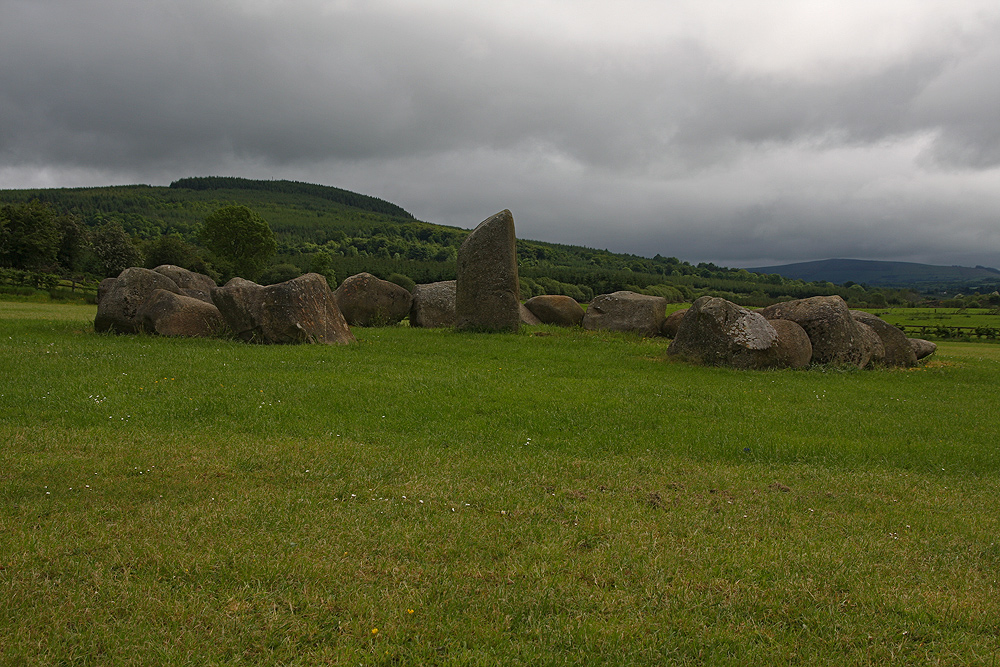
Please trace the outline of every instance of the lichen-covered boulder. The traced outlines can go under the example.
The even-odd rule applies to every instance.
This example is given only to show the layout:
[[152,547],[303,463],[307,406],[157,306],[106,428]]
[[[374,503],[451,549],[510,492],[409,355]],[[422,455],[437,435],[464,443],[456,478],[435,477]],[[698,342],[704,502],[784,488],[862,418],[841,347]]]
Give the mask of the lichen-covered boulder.
[[200,299],[157,288],[144,302],[137,313],[143,330],[165,336],[200,337],[211,337],[219,334],[225,326],[222,316],[217,307]]
[[265,287],[244,279],[233,279],[224,286],[213,289],[211,293],[213,301],[219,309],[227,324],[236,336],[247,341],[276,344],[317,343],[326,344],[346,344],[355,340],[324,277],[315,273],[309,273],[292,280]]
[[776,362],[776,367],[797,369],[809,366],[812,358],[812,346],[809,338],[804,329],[796,323],[789,320],[768,320],[769,324],[773,327],[778,336],[774,351]]
[[[808,363],[808,358],[796,358],[794,341],[788,340],[782,345],[778,333],[771,323],[758,313],[741,307],[724,299],[706,296],[697,299],[683,318],[674,339],[668,348],[669,355],[705,365],[726,366],[741,369],[762,369],[800,366]],[[780,325],[788,334],[789,328]]]
[[523,304],[519,304],[519,309],[520,323],[526,325],[532,326],[541,325],[542,321]]
[[218,286],[211,277],[174,265],[159,265],[152,270],[164,275],[174,281],[184,295],[199,299],[208,303],[212,303],[210,294],[212,288]]
[[862,345],[868,356],[862,367],[866,367],[870,365],[882,365],[885,361],[885,348],[881,339],[873,328],[863,322],[858,321],[857,324],[861,334]]
[[179,294],[181,289],[169,278],[159,273],[144,268],[133,267],[125,269],[112,283],[102,281],[103,293],[99,294],[98,309],[95,319],[94,327],[97,332],[112,331],[118,333],[138,333],[142,327],[138,314],[139,309],[154,290],[160,289]]
[[223,286],[211,289],[210,294],[213,303],[219,310],[227,326],[234,336],[247,342],[265,342],[261,326],[262,319],[261,304],[263,286],[240,277],[234,277]]
[[456,281],[443,281],[433,283],[416,285],[412,292],[412,301],[409,317],[410,327],[435,328],[446,328],[455,326]]
[[402,321],[411,312],[412,296],[409,290],[397,284],[380,279],[370,273],[360,273],[345,279],[334,293],[338,305],[348,325],[368,327],[395,325]]
[[794,321],[802,327],[809,337],[813,350],[812,363],[866,367],[872,356],[871,341],[851,316],[848,306],[840,296],[818,296],[775,304],[759,311],[762,316],[769,320],[780,319]]
[[661,331],[664,336],[670,338],[674,338],[676,335],[681,322],[687,311],[687,309],[682,309],[672,313],[666,317],[661,327]]
[[871,327],[880,339],[884,352],[881,359],[872,360],[876,363],[880,363],[890,367],[911,367],[916,365],[917,359],[909,340],[901,330],[873,314],[863,311],[851,310],[850,314],[857,321]]
[[509,210],[505,210],[481,222],[466,238],[459,249],[457,259],[456,310],[456,328],[460,330],[495,332],[517,332],[520,326],[519,280],[516,256],[516,241],[513,216]]
[[540,295],[531,298],[524,303],[525,307],[538,318],[541,323],[567,327],[573,327],[580,326],[584,316],[584,310],[576,300],[571,297],[563,295]]
[[316,273],[308,273],[291,280],[262,288],[261,308],[262,318],[261,329],[268,342],[280,344],[309,343],[332,344],[346,344],[356,340],[351,332],[325,277]]
[[646,336],[661,336],[661,328],[665,318],[667,300],[662,297],[644,295],[629,291],[620,291],[610,294],[599,295],[592,300],[582,320],[582,328],[589,330],[606,330],[626,332],[636,332]]
[[108,277],[100,281],[97,290],[97,301],[98,305],[110,291],[117,281],[117,277]]
[[935,343],[924,339],[913,338],[909,338],[908,341],[914,353],[917,360],[921,360],[935,353],[937,347]]

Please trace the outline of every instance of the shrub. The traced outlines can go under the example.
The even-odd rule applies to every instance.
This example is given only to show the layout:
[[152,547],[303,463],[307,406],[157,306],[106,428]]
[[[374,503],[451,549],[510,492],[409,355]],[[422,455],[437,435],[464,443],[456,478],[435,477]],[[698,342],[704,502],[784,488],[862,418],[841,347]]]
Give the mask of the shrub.
[[325,276],[328,286],[332,289],[336,289],[338,285],[335,271],[333,267],[333,259],[330,251],[323,250],[315,253],[311,256],[309,267],[310,271]]
[[412,291],[416,284],[411,278],[403,274],[397,273],[392,273],[387,277],[387,281],[399,285],[412,292]]
[[204,273],[204,261],[198,256],[196,247],[175,235],[167,235],[145,243],[143,247],[143,254],[145,258],[145,267],[151,269],[163,265],[175,265],[195,272]]
[[270,285],[284,282],[299,277],[302,273],[298,267],[292,264],[283,263],[272,266],[265,270],[260,276],[257,282],[262,285]]
[[666,298],[669,303],[680,303],[685,300],[683,294],[675,287],[671,285],[661,284],[647,286],[642,292],[644,294]]

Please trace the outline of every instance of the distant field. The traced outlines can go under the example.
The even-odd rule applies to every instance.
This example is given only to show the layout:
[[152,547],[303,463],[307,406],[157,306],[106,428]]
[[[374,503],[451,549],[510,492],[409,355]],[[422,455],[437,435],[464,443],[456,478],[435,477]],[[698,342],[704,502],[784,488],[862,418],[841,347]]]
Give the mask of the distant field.
[[976,327],[981,326],[1000,326],[1000,310],[996,309],[976,308],[963,309],[949,308],[894,308],[890,309],[866,309],[893,324],[934,325],[942,324],[948,326]]
[[929,362],[913,370],[740,372],[679,364],[665,357],[666,341],[538,327],[517,335],[478,335],[404,328],[356,329],[357,346],[250,346],[227,341],[102,336],[92,333],[93,307],[0,302],[0,593],[0,664],[448,664],[690,664],[992,664],[1000,650],[1000,514],[1000,438],[997,434],[1000,346],[944,341]]
[[1000,338],[1000,309],[971,308],[967,309],[943,308],[894,308],[869,310],[890,323],[904,328],[910,336],[918,335],[932,337],[964,335],[993,340]]
[[97,309],[96,305],[56,304],[49,302],[34,302],[0,301],[0,319],[15,320],[35,320],[93,322]]

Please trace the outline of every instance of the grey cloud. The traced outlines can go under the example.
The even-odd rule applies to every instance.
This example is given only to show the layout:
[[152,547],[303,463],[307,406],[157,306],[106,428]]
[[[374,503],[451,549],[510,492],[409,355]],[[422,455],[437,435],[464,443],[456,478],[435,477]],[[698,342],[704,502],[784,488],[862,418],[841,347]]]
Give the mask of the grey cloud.
[[[994,22],[890,61],[809,72],[766,74],[738,67],[695,38],[627,43],[566,39],[480,18],[471,10],[448,12],[447,3],[264,3],[256,7],[230,2],[0,1],[0,174],[121,174],[130,180],[171,178],[206,173],[295,178],[348,187],[390,199],[430,220],[469,227],[496,210],[514,206],[520,232],[529,237],[710,261],[754,257],[796,260],[833,254],[883,256],[977,255],[989,264],[996,200],[987,196],[916,198],[913,187],[897,193],[893,184],[967,172],[986,175],[969,187],[980,194],[995,186],[1000,158],[1000,77],[1000,27]],[[955,232],[942,238],[939,219],[955,224]],[[920,144],[923,152],[915,158],[899,146]]]
[[913,115],[927,126],[940,128],[939,136],[930,154],[934,161],[946,167],[953,166],[974,169],[987,169],[1000,166],[1000,75],[1000,28],[993,33],[991,42],[981,45],[965,58],[955,63],[923,90],[914,105]]
[[[935,84],[942,91],[923,104],[927,113],[909,114],[916,97],[941,74],[950,54],[931,54],[868,75],[826,82],[737,77],[693,43],[671,44],[646,54],[644,63],[576,45],[564,48],[488,30],[488,26],[440,23],[438,14],[393,16],[372,12],[310,16],[315,10],[278,15],[244,14],[214,3],[172,5],[111,3],[103,6],[86,3],[46,3],[60,12],[25,11],[3,35],[3,110],[16,121],[21,117],[24,131],[6,139],[4,149],[105,163],[119,159],[206,155],[221,151],[286,163],[301,159],[386,157],[483,145],[500,149],[540,141],[587,164],[642,169],[655,165],[688,168],[727,159],[744,146],[824,135],[836,141],[864,142],[929,128],[942,132],[941,157],[989,166],[1000,145],[989,118],[995,100],[963,85],[961,74]],[[964,77],[983,86],[982,71]],[[479,51],[469,46],[469,33],[476,35]]]

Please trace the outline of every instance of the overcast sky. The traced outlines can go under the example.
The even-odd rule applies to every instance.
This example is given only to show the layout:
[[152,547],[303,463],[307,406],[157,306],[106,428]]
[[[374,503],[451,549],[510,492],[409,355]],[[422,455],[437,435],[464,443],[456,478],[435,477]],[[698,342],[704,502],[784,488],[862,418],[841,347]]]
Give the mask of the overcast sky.
[[0,0],[0,188],[59,187],[144,183],[162,186],[182,176],[217,175],[299,180],[341,187],[390,200],[424,220],[470,228],[504,207],[512,210],[519,237],[736,266],[756,266],[835,257],[1000,266],[1000,4],[995,0],[285,0]]

